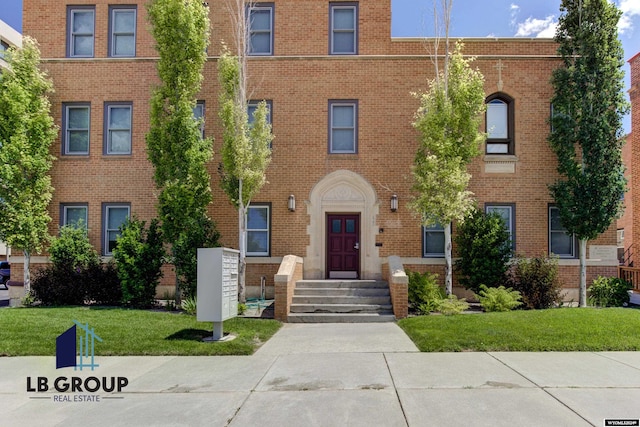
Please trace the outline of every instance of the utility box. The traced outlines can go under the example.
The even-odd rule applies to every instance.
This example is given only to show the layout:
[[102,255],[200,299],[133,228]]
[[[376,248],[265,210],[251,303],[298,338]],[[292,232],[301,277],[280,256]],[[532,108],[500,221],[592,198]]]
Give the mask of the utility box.
[[238,304],[238,275],[239,251],[227,248],[198,248],[197,253],[197,321],[214,321],[213,334],[213,341],[223,340],[222,321],[237,316]]

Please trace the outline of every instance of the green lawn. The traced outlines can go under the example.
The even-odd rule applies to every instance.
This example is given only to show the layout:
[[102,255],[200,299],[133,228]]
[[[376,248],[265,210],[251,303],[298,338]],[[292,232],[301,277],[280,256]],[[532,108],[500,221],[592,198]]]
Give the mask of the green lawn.
[[134,310],[114,308],[99,308],[72,307],[68,308],[0,308],[0,356],[55,355],[55,347],[56,337],[74,325],[73,320],[88,324],[104,342],[95,342],[95,355],[249,355],[270,338],[281,326],[280,322],[273,320],[250,318],[236,318],[225,321],[223,329],[237,336],[233,341],[217,343],[202,343],[202,337],[212,336],[212,322],[198,322],[194,316],[173,312]]
[[640,310],[628,308],[610,308],[606,309],[584,308],[562,308],[545,310],[521,310],[503,313],[468,314],[452,316],[433,315],[409,318],[400,320],[399,324],[422,352],[497,351],[615,351],[640,350]]

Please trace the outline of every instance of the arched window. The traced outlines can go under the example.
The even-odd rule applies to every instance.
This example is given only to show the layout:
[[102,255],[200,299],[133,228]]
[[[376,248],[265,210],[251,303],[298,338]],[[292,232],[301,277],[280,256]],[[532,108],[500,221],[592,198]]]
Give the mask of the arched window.
[[486,154],[514,154],[514,100],[506,94],[496,93],[486,98],[486,131],[487,135],[486,146]]

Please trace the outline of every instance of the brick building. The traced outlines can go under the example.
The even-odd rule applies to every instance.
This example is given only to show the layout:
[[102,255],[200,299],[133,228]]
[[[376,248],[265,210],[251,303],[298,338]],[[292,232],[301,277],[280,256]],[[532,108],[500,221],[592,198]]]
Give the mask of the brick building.
[[618,227],[624,229],[624,246],[626,253],[626,264],[632,264],[637,268],[640,254],[638,250],[638,244],[640,241],[640,218],[637,214],[640,210],[640,197],[633,197],[640,187],[640,72],[640,52],[629,60],[630,70],[630,79],[631,83],[629,92],[631,104],[631,132],[627,137],[625,149],[625,163],[627,167],[627,177],[629,190],[625,196],[625,213]]
[[[391,38],[391,0],[336,2],[325,0],[275,0],[252,8],[252,54],[249,63],[251,101],[268,100],[274,135],[272,161],[267,173],[268,183],[254,199],[249,214],[249,251],[247,284],[250,292],[264,275],[270,288],[283,256],[293,254],[303,258],[304,278],[356,277],[366,279],[381,278],[384,259],[397,254],[406,268],[444,272],[442,229],[424,229],[405,205],[410,198],[411,169],[419,137],[411,124],[419,102],[411,94],[425,89],[434,72],[429,39]],[[109,256],[118,225],[129,214],[147,220],[156,215],[156,193],[144,140],[149,124],[149,103],[152,86],[157,83],[154,43],[149,32],[145,1],[83,0],[57,2],[24,0],[23,32],[39,40],[44,64],[54,82],[53,113],[61,133],[52,150],[57,159],[52,172],[55,191],[51,209],[53,235],[59,225],[80,218],[87,220],[90,239],[102,255]],[[554,40],[515,38],[465,38],[464,54],[477,57],[475,64],[484,75],[491,133],[481,155],[470,165],[471,187],[482,209],[498,211],[504,215],[518,254],[531,256],[551,252],[561,255],[560,266],[571,299],[578,282],[577,243],[561,228],[547,187],[556,177],[556,160],[546,141],[552,89],[549,82],[552,69],[560,64]],[[214,136],[214,158],[210,166],[214,201],[209,210],[227,247],[237,247],[237,213],[219,187],[217,171],[222,135],[217,109],[218,93],[216,58],[222,40],[232,43],[230,18],[222,0],[209,1],[212,38],[197,110],[205,116],[204,134]],[[616,226],[588,244],[588,281],[598,274],[616,274]],[[349,242],[337,248],[328,246],[330,233],[332,241]]]

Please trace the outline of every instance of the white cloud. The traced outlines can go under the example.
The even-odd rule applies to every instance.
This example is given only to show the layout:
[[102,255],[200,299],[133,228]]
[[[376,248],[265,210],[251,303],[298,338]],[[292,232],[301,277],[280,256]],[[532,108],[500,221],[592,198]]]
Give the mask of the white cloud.
[[517,30],[515,36],[518,37],[529,37],[552,38],[555,34],[557,23],[554,16],[551,15],[543,19],[538,19],[531,17],[527,18],[524,22],[521,22],[516,25]]
[[515,27],[517,23],[517,16],[520,9],[520,7],[519,6],[515,4],[511,4],[510,7],[510,23],[512,27]]
[[636,0],[619,0],[619,8],[623,13],[620,20],[618,24],[618,29],[620,34],[624,34],[628,32],[632,32],[634,28],[633,21],[635,17],[640,17],[640,1]]

